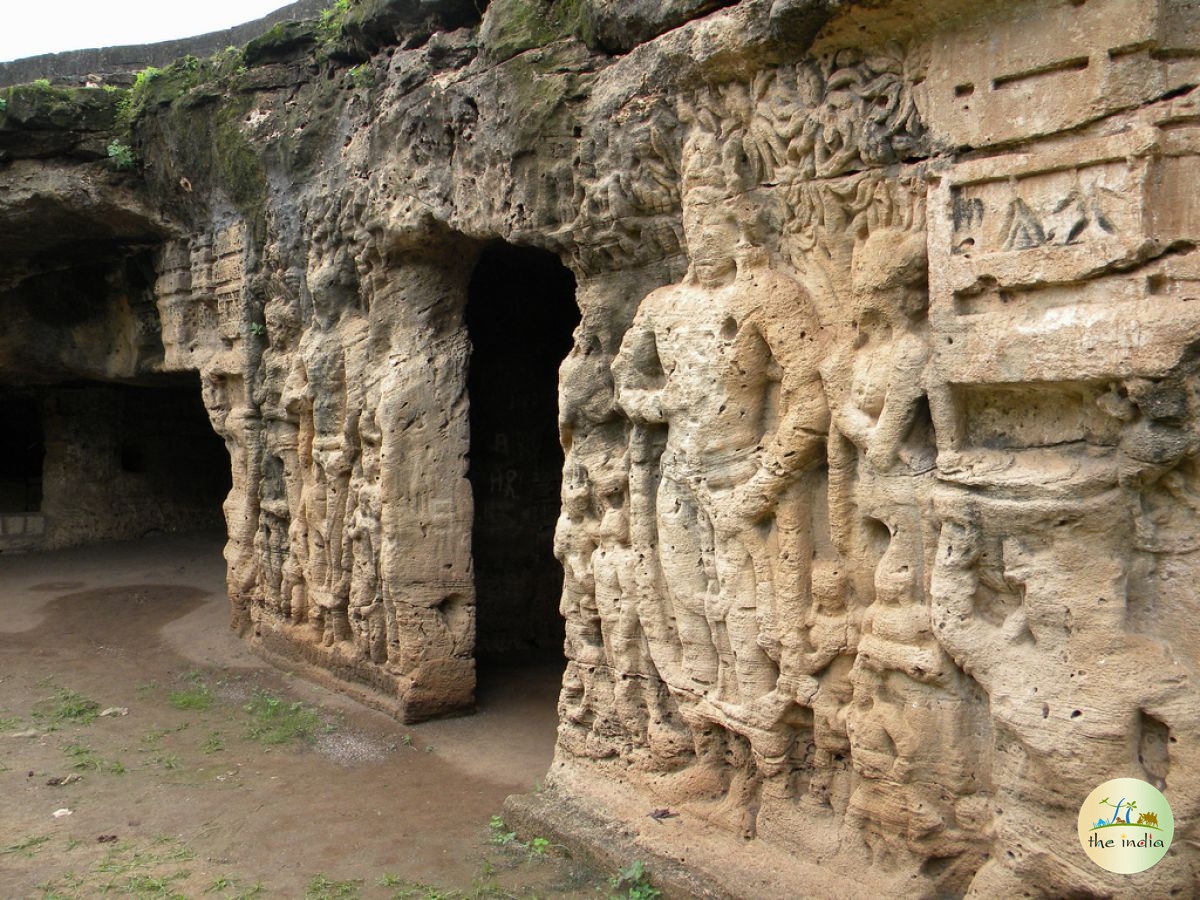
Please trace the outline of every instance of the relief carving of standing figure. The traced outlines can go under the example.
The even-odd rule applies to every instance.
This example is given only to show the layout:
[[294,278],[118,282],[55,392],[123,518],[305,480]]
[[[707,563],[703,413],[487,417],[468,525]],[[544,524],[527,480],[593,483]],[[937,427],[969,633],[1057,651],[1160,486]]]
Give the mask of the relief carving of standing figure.
[[919,577],[934,548],[934,536],[922,534],[929,528],[927,511],[935,451],[927,409],[925,377],[930,351],[926,335],[927,265],[925,233],[886,229],[873,233],[855,253],[853,281],[857,333],[823,367],[833,426],[830,444],[830,520],[836,546],[843,559],[860,560],[873,555],[863,520],[870,519],[887,526],[895,555]]
[[[820,324],[801,285],[771,268],[753,230],[745,204],[722,202],[716,192],[699,188],[689,192],[683,218],[692,266],[683,282],[653,291],[643,301],[612,365],[619,406],[637,427],[666,429],[655,506],[662,588],[676,620],[684,682],[671,687],[704,698],[715,719],[735,729],[753,720],[750,733],[775,724],[788,703],[778,704],[778,630],[774,584],[779,552],[772,525],[782,498],[823,457],[828,416],[817,368],[822,346]],[[804,565],[812,557],[807,545],[787,555]],[[812,544],[806,528],[788,530],[799,543]]]
[[[852,273],[856,333],[824,367],[833,425],[830,441],[830,520],[835,545],[853,575],[850,588],[866,607],[860,614],[855,660],[848,674],[853,694],[843,713],[854,769],[860,779],[848,803],[850,814],[861,820],[869,845],[888,854],[903,848],[920,855],[939,842],[971,843],[975,835],[954,828],[954,814],[940,800],[941,785],[966,794],[975,788],[961,757],[981,752],[969,714],[970,687],[934,636],[927,598],[928,576],[936,547],[931,501],[934,479],[935,443],[928,405],[927,270],[925,232],[880,228],[856,248]],[[895,808],[922,810],[896,822]]]

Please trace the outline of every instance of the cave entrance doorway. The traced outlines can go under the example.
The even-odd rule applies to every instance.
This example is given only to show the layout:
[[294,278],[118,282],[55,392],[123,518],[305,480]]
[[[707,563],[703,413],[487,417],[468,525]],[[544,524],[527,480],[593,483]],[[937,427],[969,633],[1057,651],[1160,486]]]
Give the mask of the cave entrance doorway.
[[553,553],[553,537],[559,509],[563,456],[557,426],[557,370],[572,346],[573,332],[580,320],[573,274],[550,252],[497,242],[485,247],[470,281],[465,318],[472,345],[468,384],[470,403],[470,451],[468,475],[474,495],[473,552],[477,611],[476,656],[480,670],[479,685],[485,693],[490,668],[537,663],[556,669],[551,677],[556,686],[562,673],[564,625],[559,609],[563,572]]

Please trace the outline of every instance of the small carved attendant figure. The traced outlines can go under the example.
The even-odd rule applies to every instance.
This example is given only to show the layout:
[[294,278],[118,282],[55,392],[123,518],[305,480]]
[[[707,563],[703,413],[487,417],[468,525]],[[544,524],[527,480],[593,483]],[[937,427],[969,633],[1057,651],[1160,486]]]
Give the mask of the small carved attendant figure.
[[835,435],[830,444],[831,525],[840,554],[849,560],[869,556],[862,520],[869,518],[887,525],[896,557],[921,572],[934,551],[934,540],[927,513],[934,461],[934,443],[925,404],[925,372],[930,352],[926,334],[926,259],[925,233],[883,229],[871,235],[856,251],[853,278],[857,332],[854,342],[846,342],[823,368]]
[[576,465],[565,470],[562,490],[562,511],[557,522],[554,538],[554,555],[563,566],[564,576],[560,609],[566,623],[566,653],[568,658],[588,666],[596,666],[605,661],[595,594],[596,589],[592,568],[592,559],[598,543],[598,522],[592,510],[592,492],[586,467]]

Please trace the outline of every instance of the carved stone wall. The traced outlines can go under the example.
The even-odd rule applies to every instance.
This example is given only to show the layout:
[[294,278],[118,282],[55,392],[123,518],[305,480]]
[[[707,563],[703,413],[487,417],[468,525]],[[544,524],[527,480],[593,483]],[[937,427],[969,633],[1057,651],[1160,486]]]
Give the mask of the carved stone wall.
[[820,866],[815,895],[873,890],[924,896],[1111,895],[1112,884],[1077,851],[1077,806],[1099,781],[1131,775],[1162,786],[1179,823],[1172,855],[1122,885],[1152,896],[1193,890],[1198,792],[1195,604],[1200,317],[1197,295],[1200,13],[1186,0],[1029,0],[981,7],[952,1],[855,4],[757,0],[616,11],[613,3],[496,0],[477,25],[450,3],[420,18],[378,1],[264,47],[246,70],[204,70],[143,103],[133,134],[143,193],[161,204],[156,297],[163,355],[146,369],[200,372],[208,415],[232,458],[233,487],[225,503],[233,621],[260,647],[410,719],[462,709],[473,700],[476,611],[470,482],[468,285],[482,249],[495,238],[556,253],[574,272],[580,321],[559,372],[558,427],[565,459],[553,553],[561,565],[566,663],[551,797],[636,823],[648,804],[682,810],[695,840],[708,827],[751,843],[722,876],[782,897]]

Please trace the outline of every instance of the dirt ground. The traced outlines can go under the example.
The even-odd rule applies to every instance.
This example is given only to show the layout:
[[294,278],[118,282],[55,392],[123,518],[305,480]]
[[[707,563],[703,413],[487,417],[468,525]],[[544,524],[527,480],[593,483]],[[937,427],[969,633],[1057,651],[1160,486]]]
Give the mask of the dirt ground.
[[585,897],[608,896],[607,876],[574,864],[562,849],[533,834],[513,835],[496,820],[506,795],[536,790],[552,759],[560,664],[483,669],[477,715],[409,726],[265,665],[229,631],[220,535],[164,538],[0,560],[0,897],[304,897],[308,898]]

